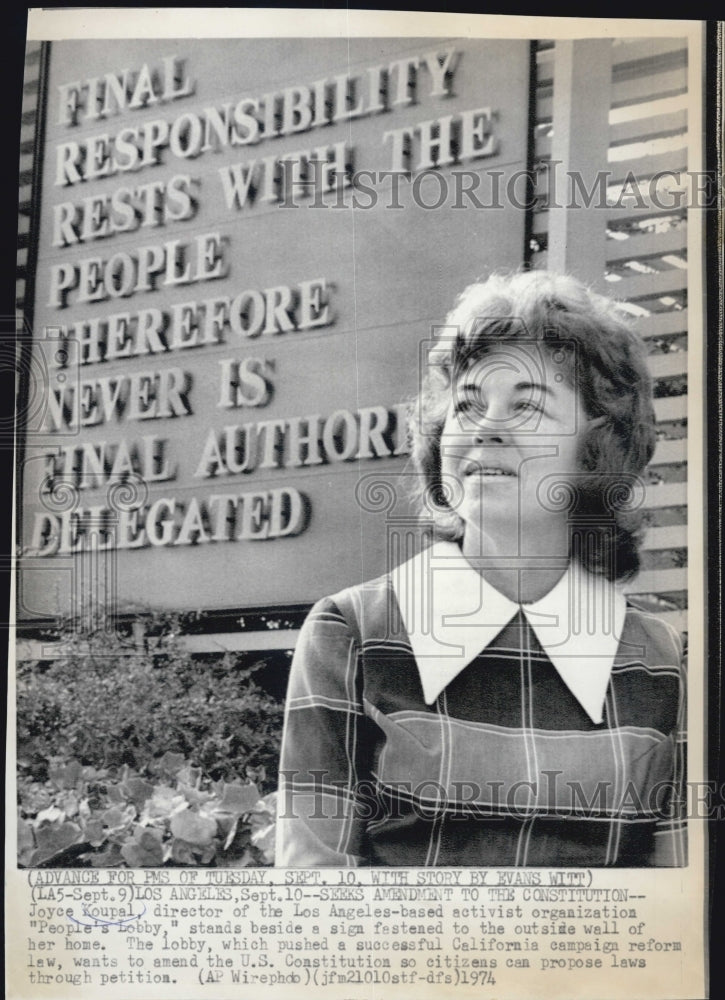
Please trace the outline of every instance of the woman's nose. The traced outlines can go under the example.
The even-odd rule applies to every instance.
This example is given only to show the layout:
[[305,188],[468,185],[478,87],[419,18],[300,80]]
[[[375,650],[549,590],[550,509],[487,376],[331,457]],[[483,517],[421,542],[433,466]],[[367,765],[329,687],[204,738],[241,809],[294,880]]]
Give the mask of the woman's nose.
[[474,437],[475,444],[483,444],[490,443],[501,444],[506,443],[507,439],[506,432],[495,428],[482,428],[477,428]]
[[474,438],[478,443],[495,442],[500,443],[508,440],[511,428],[511,415],[502,408],[490,404],[486,409],[481,411],[477,416]]

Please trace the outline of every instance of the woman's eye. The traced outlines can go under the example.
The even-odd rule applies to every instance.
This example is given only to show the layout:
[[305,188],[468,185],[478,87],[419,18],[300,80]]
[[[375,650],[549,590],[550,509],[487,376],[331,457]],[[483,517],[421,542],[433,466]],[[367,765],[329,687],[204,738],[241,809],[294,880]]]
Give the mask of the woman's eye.
[[515,403],[514,410],[518,412],[542,412],[542,406],[538,403],[532,400],[522,400]]
[[[459,415],[471,413],[474,409],[474,405],[471,400],[462,400],[455,403],[453,414]],[[480,404],[475,408],[476,409],[480,409]]]

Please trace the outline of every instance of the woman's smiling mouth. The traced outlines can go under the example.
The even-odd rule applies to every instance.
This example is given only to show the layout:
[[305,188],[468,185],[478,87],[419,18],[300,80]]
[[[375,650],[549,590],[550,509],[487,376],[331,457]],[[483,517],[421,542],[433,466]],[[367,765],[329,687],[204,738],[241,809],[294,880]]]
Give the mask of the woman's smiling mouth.
[[473,475],[477,476],[496,477],[516,477],[515,471],[509,467],[500,465],[485,465],[471,461],[468,461],[463,471],[464,476],[469,476]]

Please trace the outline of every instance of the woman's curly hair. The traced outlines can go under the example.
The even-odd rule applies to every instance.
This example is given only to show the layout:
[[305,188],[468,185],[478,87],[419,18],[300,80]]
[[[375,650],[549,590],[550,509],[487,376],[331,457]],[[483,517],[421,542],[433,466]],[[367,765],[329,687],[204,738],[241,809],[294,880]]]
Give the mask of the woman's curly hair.
[[529,340],[560,358],[567,382],[576,389],[589,423],[582,437],[579,463],[581,470],[570,499],[572,553],[586,568],[612,579],[625,579],[637,573],[644,516],[632,501],[633,489],[653,454],[655,443],[655,423],[651,381],[643,341],[630,327],[627,315],[614,301],[593,292],[573,277],[541,271],[528,271],[494,276],[465,288],[448,315],[430,354],[420,393],[411,406],[409,424],[413,460],[420,475],[419,503],[427,515],[432,513],[437,536],[453,540],[462,538],[463,522],[449,502],[449,492],[441,478],[441,437],[456,381],[466,369],[498,344]]

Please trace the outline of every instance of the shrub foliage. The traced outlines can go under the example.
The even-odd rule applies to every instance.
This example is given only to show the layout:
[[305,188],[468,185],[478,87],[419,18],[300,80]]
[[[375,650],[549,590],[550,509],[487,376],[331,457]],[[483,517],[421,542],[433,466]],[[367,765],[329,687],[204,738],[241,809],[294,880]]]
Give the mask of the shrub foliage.
[[17,723],[19,782],[19,860],[24,865],[228,865],[269,864],[273,862],[274,802],[283,706],[255,683],[254,674],[262,664],[229,654],[203,663],[180,648],[173,621],[155,619],[148,631],[143,649],[119,635],[99,631],[79,635],[60,629],[62,655],[51,661],[20,662],[17,671]]

